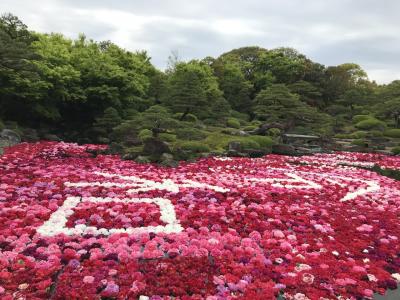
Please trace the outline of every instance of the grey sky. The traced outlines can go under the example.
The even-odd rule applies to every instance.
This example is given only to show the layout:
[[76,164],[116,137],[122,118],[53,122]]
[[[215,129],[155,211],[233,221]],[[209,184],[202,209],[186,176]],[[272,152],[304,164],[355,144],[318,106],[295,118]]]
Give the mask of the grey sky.
[[295,48],[315,61],[329,66],[349,62],[359,63],[368,73],[370,78],[380,83],[387,83],[400,77],[400,20],[399,16],[400,1],[396,0],[240,0],[141,0],[42,0],[38,1],[10,0],[0,0],[0,12],[10,12],[17,15],[33,30],[44,32],[60,32],[73,39],[81,32],[96,40],[110,40],[129,50],[147,50],[154,64],[161,68],[165,67],[168,55],[173,51],[177,51],[182,59],[201,58],[208,56],[217,56],[234,48],[253,45],[269,48],[284,46]]

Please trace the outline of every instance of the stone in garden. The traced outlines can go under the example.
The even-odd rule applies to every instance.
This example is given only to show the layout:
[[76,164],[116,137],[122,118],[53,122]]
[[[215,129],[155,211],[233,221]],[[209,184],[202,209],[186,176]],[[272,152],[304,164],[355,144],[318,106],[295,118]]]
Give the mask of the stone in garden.
[[290,145],[282,144],[275,144],[277,145],[272,145],[272,152],[273,154],[288,155],[297,155],[297,153],[294,147]]
[[19,134],[14,131],[10,129],[3,129],[0,133],[0,140],[4,143],[8,143],[8,146],[12,146],[17,144],[21,142],[21,138]]
[[43,134],[43,138],[44,140],[53,141],[61,141],[61,140],[57,135],[51,134],[45,134],[44,136]]
[[152,137],[145,140],[144,144],[143,151],[145,155],[151,156],[154,157],[160,157],[164,153],[171,153],[168,143],[165,142],[157,138]]
[[146,156],[138,155],[140,156],[136,157],[135,162],[140,163],[149,163],[150,161]]
[[160,164],[163,166],[174,167],[178,166],[179,163],[175,160],[174,159],[173,155],[168,153],[163,153],[160,158]]
[[36,130],[32,128],[27,128],[23,130],[22,139],[23,141],[30,142],[36,142],[40,140],[39,136],[38,135],[37,130]]

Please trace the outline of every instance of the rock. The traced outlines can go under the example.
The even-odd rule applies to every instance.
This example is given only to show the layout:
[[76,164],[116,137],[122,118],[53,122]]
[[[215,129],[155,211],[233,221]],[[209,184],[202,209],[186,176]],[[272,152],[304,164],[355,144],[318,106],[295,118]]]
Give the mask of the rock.
[[275,144],[277,145],[272,145],[272,153],[275,154],[285,155],[294,156],[298,155],[298,154],[293,146],[284,144]]
[[243,151],[244,153],[245,154],[250,157],[253,158],[261,157],[269,153],[269,151],[267,151],[256,149],[247,149]]
[[231,141],[230,143],[229,141],[228,147],[228,151],[233,151],[240,152],[241,150],[241,143],[237,141]]
[[163,153],[160,158],[160,165],[170,167],[176,167],[178,166],[178,162],[175,160],[174,159],[173,155],[169,153]]
[[246,156],[245,154],[241,153],[241,143],[237,141],[230,141],[228,145],[228,150],[227,155],[233,157],[242,157]]
[[25,128],[23,131],[22,138],[20,138],[24,141],[29,142],[36,142],[40,140],[38,133],[35,129],[29,128]]
[[235,135],[240,136],[249,136],[249,133],[242,130],[239,130],[235,132]]
[[98,137],[97,140],[98,143],[103,144],[108,144],[110,143],[110,139],[105,137]]
[[143,150],[144,154],[148,155],[148,156],[160,158],[163,153],[171,153],[168,143],[165,142],[157,138],[152,137],[145,140]]
[[134,160],[141,154],[137,152],[129,152],[124,154],[120,157],[124,160]]
[[124,142],[125,145],[129,147],[136,146],[138,146],[142,144],[141,140],[139,139],[135,136],[129,135],[131,136],[126,136],[123,142]]
[[8,129],[3,129],[0,133],[0,139],[2,142],[3,143],[8,145],[6,146],[12,146],[17,144],[21,142],[21,138],[19,134],[12,130]]
[[135,162],[140,163],[150,163],[150,159],[145,156],[140,155],[136,157]]
[[43,137],[44,140],[52,141],[56,141],[58,142],[62,140],[56,135],[54,134],[44,134]]

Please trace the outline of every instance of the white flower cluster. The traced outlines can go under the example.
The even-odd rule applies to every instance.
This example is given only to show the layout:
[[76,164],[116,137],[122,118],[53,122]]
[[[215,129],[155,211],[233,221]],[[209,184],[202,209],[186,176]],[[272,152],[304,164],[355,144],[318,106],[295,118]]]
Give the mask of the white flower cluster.
[[171,192],[178,193],[180,188],[204,188],[216,191],[217,192],[228,192],[229,189],[224,188],[194,181],[186,179],[181,183],[176,183],[169,179],[163,180],[160,182],[145,179],[135,176],[125,176],[116,174],[112,174],[100,172],[95,172],[95,174],[108,178],[116,178],[128,181],[126,183],[110,182],[79,182],[77,183],[65,182],[65,185],[71,187],[86,187],[91,186],[114,187],[119,187],[123,188],[128,187],[133,187],[127,191],[129,193],[133,193],[144,192],[154,190],[165,190]]
[[[162,198],[127,198],[123,199],[115,198],[85,197],[68,197],[60,208],[50,216],[49,220],[37,229],[37,232],[46,236],[53,236],[58,234],[75,235],[82,235],[86,234],[101,235],[99,234],[107,235],[115,233],[122,233],[135,234],[147,232],[162,233],[180,233],[183,229],[176,217],[174,207],[170,200]],[[98,228],[91,226],[87,226],[84,224],[79,224],[72,228],[66,227],[67,220],[73,213],[73,208],[77,206],[80,202],[106,203],[109,202],[134,203],[153,203],[159,206],[160,210],[160,220],[167,224],[166,225],[140,227],[105,229],[107,228]]]

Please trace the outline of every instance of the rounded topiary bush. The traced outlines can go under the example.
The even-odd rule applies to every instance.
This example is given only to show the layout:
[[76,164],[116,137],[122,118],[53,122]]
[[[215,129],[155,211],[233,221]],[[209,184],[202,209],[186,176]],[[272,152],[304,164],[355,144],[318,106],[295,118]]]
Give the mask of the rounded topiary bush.
[[278,128],[271,128],[267,130],[268,137],[269,136],[275,138],[280,136],[281,134],[281,130]]
[[383,122],[377,119],[374,118],[370,118],[359,122],[354,126],[357,128],[363,130],[369,130],[373,129],[380,130],[384,130],[386,126],[387,125]]
[[257,143],[258,143],[261,148],[271,148],[274,143],[272,139],[270,137],[266,136],[254,135],[255,136],[250,136],[249,138]]
[[203,132],[202,131],[195,128],[180,128],[182,129],[178,129],[175,131],[178,139],[187,140],[201,140],[205,138],[206,138],[207,135]]
[[139,133],[138,135],[139,139],[143,142],[147,140],[147,139],[152,137],[152,131],[148,129],[142,129]]
[[240,128],[240,121],[234,118],[229,118],[226,123],[228,127],[230,127],[238,129]]
[[209,152],[210,150],[209,146],[203,143],[195,141],[189,141],[181,144],[180,147],[181,149],[186,151],[190,151],[194,153],[200,153]]
[[350,136],[350,138],[358,139],[365,138],[367,136],[367,132],[363,131],[357,131],[353,133]]
[[260,149],[261,147],[259,143],[249,137],[250,138],[243,139],[238,142],[240,142],[240,146],[242,150],[256,149]]
[[388,137],[396,138],[400,138],[400,129],[396,128],[397,129],[389,129],[384,132],[384,135]]
[[372,118],[370,115],[355,115],[354,117],[353,115],[352,121],[355,125],[356,124],[362,121]]

